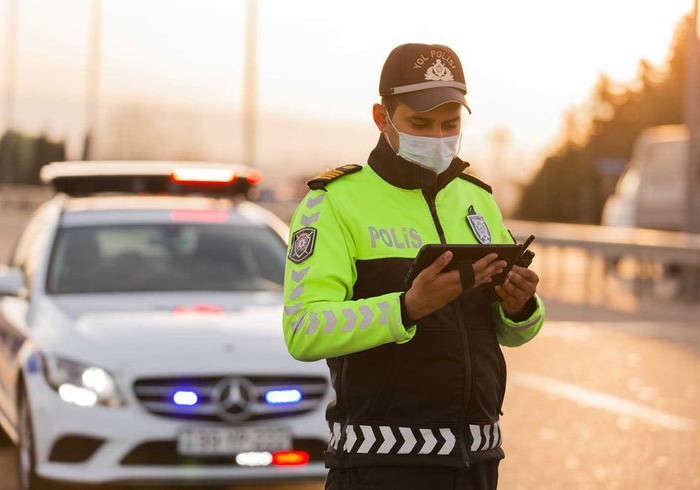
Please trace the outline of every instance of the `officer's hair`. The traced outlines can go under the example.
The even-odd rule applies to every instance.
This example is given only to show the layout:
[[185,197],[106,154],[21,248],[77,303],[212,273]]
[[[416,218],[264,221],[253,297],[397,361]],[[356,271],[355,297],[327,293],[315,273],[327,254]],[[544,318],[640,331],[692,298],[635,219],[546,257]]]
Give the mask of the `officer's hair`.
[[382,105],[386,108],[390,117],[393,117],[395,111],[397,107],[400,102],[399,96],[382,96],[381,101]]

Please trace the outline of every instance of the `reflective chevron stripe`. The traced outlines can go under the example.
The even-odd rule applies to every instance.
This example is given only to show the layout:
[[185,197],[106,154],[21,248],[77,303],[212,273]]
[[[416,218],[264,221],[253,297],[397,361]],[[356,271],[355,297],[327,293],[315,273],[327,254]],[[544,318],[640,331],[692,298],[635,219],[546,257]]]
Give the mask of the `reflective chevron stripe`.
[[341,435],[341,424],[337,422],[333,422],[331,426],[331,438],[329,443],[330,447],[337,450]]
[[493,424],[481,425],[469,424],[469,433],[471,438],[470,451],[481,451],[500,447],[502,442],[501,435],[500,426],[498,422]]
[[357,440],[357,436],[352,425],[348,425],[346,428],[346,436],[344,448],[344,452],[351,452]]
[[298,271],[291,270],[291,277],[294,282],[299,283],[305,277],[308,272],[310,268],[308,267]]
[[[448,428],[415,428],[391,426],[349,425],[342,429],[341,424],[335,422],[330,425],[331,433],[329,448],[336,451],[342,447],[342,452],[354,454],[401,455],[429,455],[446,456],[455,454],[458,450],[456,433],[454,429]],[[472,452],[494,449],[501,446],[501,436],[499,423],[479,425],[470,424],[467,434],[468,443]]]
[[316,222],[319,218],[320,213],[316,212],[308,216],[304,215],[301,216],[301,222],[304,227],[307,227]]
[[307,208],[312,209],[322,202],[325,196],[321,194],[314,198],[310,197],[307,199],[306,204]]

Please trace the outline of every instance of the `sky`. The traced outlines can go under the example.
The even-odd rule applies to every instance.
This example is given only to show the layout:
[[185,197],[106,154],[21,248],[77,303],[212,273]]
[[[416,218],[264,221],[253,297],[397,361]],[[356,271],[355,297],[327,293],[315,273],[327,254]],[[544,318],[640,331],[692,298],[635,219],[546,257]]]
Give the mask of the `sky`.
[[[692,0],[528,0],[453,1],[357,0],[350,2],[327,0],[258,0],[259,156],[279,158],[287,146],[300,149],[299,158],[350,163],[367,154],[376,135],[371,118],[371,105],[378,101],[377,86],[383,61],[394,46],[407,42],[446,43],[458,53],[464,66],[472,115],[465,115],[460,157],[485,163],[494,158],[493,132],[507,130],[507,145],[499,155],[510,171],[535,168],[557,139],[564,111],[583,103],[602,72],[619,82],[634,79],[641,58],[657,66],[663,65],[677,22],[692,6]],[[130,100],[148,101],[150,105],[188,106],[200,111],[240,111],[245,51],[246,0],[102,0],[102,41],[99,96],[101,114]],[[16,124],[35,131],[46,130],[60,133],[69,125],[75,133],[84,121],[87,48],[91,0],[19,0]],[[0,0],[0,87],[6,91],[7,30],[6,21],[11,0]],[[272,120],[297,121],[309,130],[291,144],[289,127]],[[325,147],[318,140],[336,131],[332,145]],[[0,128],[6,125],[4,110],[0,115]],[[308,150],[318,144],[318,154]]]

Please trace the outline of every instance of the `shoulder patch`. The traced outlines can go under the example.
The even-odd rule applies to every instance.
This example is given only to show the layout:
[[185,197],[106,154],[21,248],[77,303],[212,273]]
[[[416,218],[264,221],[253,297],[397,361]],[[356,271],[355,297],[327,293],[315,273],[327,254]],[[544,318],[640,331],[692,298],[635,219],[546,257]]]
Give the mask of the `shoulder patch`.
[[467,180],[491,193],[492,193],[492,187],[487,184],[473,175],[467,172],[465,168],[459,175],[460,178]]
[[348,164],[332,169],[326,171],[314,177],[306,182],[307,186],[311,189],[323,189],[328,183],[341,177],[361,170],[364,166],[353,164]]
[[288,258],[296,264],[300,264],[313,254],[317,233],[317,229],[310,227],[306,227],[295,232],[292,237],[292,242],[289,251]]

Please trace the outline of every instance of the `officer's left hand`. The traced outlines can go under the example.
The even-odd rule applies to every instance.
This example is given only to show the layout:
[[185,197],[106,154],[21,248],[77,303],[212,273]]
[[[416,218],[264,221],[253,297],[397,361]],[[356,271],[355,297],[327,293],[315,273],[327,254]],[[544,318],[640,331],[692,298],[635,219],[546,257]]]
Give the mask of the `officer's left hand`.
[[512,269],[508,274],[503,284],[495,287],[496,292],[502,300],[502,304],[503,308],[508,315],[514,316],[521,312],[522,309],[530,298],[535,294],[539,278],[537,274],[532,270],[514,265]]

